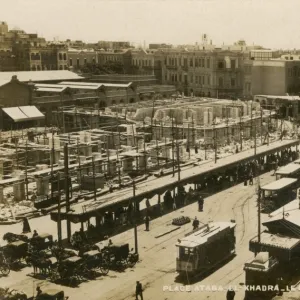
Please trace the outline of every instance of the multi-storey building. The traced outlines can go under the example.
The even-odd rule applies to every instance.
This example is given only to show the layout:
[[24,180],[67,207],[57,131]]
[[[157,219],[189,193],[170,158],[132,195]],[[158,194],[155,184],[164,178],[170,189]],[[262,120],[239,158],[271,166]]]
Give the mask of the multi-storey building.
[[291,60],[273,59],[275,60],[257,61],[253,61],[252,72],[252,95],[275,95],[282,96],[288,94],[300,94],[300,60]]
[[111,50],[117,50],[128,49],[132,46],[130,46],[130,42],[126,41],[100,41],[97,43],[97,47],[106,51]]
[[88,64],[98,64],[98,54],[95,50],[91,49],[85,49],[81,50],[73,49],[69,49],[68,52],[69,63],[69,67],[74,69],[75,70]]
[[152,51],[147,52],[144,50],[140,49],[138,50],[130,50],[131,58],[131,69],[133,74],[150,75],[154,75],[154,52]]
[[175,50],[164,54],[164,60],[162,64],[162,82],[165,84],[175,84],[179,92],[184,93],[188,95],[192,94],[197,96],[218,97],[237,97],[243,94],[243,63],[244,57],[242,53],[225,51],[197,51],[191,52],[184,50],[181,51]]
[[45,47],[29,47],[30,66],[30,70],[36,71],[37,70],[68,70],[68,56],[67,47],[63,44],[49,44]]

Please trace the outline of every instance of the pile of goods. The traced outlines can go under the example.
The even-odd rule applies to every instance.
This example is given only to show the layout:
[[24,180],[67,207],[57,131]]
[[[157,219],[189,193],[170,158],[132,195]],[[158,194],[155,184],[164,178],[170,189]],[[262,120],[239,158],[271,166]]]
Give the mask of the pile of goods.
[[172,225],[181,226],[185,224],[190,223],[191,221],[189,217],[181,216],[182,217],[174,218],[172,221]]

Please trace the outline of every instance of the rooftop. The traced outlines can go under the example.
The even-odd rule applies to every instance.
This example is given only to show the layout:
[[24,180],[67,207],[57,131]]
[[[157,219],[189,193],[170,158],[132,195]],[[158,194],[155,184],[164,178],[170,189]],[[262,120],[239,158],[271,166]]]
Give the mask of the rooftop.
[[[260,244],[268,246],[273,246],[277,248],[286,249],[290,249],[294,247],[300,243],[300,239],[283,236],[277,234],[273,234],[266,232],[262,232],[261,235],[261,239]],[[258,240],[256,236],[253,240],[252,238],[252,242],[258,242]]]
[[177,243],[176,244],[177,247],[184,247],[191,248],[199,246],[206,243],[207,242],[214,236],[218,233],[223,231],[227,229],[233,228],[237,225],[236,224],[231,222],[215,222],[207,225],[210,227],[204,226],[199,230],[179,240],[181,241]]
[[17,79],[22,82],[27,82],[31,81],[36,82],[43,81],[64,80],[77,80],[82,79],[84,78],[80,76],[73,72],[65,70],[56,70],[54,71],[27,71],[5,72],[0,72],[0,84],[2,85],[6,83],[10,82],[13,76],[17,76]]
[[[297,179],[291,178],[282,178],[278,180],[270,183],[260,188],[263,190],[270,191],[276,191],[281,189],[286,188],[293,184],[293,183],[297,182]],[[299,167],[300,169],[300,164]]]
[[[300,164],[291,163],[278,169],[278,171],[276,171],[276,174],[281,175],[287,175],[295,173],[299,171],[300,171]],[[286,177],[285,179],[287,179]]]

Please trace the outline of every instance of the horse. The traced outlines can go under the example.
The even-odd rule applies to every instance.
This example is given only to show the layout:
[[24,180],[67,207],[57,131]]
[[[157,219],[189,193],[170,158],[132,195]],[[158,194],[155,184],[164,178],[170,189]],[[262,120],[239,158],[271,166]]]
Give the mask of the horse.
[[25,235],[20,235],[8,232],[9,233],[4,234],[3,236],[3,240],[8,242],[9,243],[16,242],[14,241],[19,241],[28,242],[29,240],[29,238]]

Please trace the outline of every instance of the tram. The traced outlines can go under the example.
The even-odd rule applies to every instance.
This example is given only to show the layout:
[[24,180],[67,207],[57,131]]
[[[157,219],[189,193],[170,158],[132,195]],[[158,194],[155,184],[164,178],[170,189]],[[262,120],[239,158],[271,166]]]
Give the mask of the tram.
[[204,274],[231,257],[235,255],[235,245],[236,241],[235,234],[235,230],[236,224],[234,220],[230,222],[215,222],[209,223],[190,233],[176,243],[176,247],[178,248],[176,263],[176,270],[180,277],[192,278],[196,276],[200,276]]

